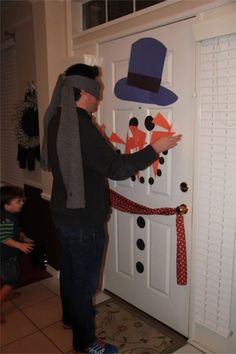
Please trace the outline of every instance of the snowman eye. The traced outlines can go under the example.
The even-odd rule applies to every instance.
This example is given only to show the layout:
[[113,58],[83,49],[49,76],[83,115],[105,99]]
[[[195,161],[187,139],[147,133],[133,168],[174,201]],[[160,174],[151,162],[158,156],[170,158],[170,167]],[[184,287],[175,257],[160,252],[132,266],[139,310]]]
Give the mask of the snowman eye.
[[129,125],[134,126],[138,126],[138,119],[135,117],[134,117],[130,119],[129,124]]
[[155,125],[152,121],[153,121],[153,117],[150,115],[146,117],[145,120],[145,126],[148,131],[150,131],[154,129]]

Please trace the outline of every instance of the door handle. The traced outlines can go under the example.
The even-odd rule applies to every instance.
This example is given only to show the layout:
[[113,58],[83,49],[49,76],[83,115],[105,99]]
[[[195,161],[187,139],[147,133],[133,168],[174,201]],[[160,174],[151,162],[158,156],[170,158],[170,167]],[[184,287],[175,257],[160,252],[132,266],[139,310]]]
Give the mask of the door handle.
[[176,208],[176,213],[179,215],[187,214],[188,210],[188,208],[186,204],[182,204]]

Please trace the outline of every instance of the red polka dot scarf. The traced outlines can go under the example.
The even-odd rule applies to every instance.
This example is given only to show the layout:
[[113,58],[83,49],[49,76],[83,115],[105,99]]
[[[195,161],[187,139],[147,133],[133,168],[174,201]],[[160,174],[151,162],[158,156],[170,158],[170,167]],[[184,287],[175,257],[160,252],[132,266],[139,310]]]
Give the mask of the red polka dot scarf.
[[176,214],[176,228],[177,238],[176,269],[177,285],[187,285],[187,266],[186,245],[184,224],[184,220],[183,215],[178,214],[175,208],[150,208],[132,201],[128,199],[114,191],[110,189],[110,199],[112,207],[120,211],[135,214],[151,215],[155,214],[160,215],[172,215]]

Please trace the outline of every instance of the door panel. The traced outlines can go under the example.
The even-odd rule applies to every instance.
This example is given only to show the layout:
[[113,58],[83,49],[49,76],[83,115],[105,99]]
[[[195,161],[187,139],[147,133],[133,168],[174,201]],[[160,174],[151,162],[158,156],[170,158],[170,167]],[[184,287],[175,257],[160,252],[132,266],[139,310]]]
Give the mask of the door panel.
[[[183,203],[188,205],[189,211],[185,218],[185,226],[187,242],[187,253],[189,258],[191,247],[191,227],[193,148],[193,117],[194,103],[193,99],[194,85],[194,41],[191,33],[192,19],[105,43],[99,46],[99,56],[103,58],[104,99],[100,107],[99,118],[106,126],[106,132],[108,136],[113,132],[117,133],[125,142],[129,129],[129,120],[135,117],[138,121],[138,128],[146,133],[146,145],[150,142],[152,130],[148,130],[145,124],[146,117],[150,116],[155,117],[159,111],[173,126],[173,131],[183,134],[183,141],[174,149],[160,155],[161,159],[158,166],[159,176],[154,175],[152,166],[145,170],[140,172],[138,176],[120,182],[109,181],[110,187],[127,198],[136,202],[152,208],[175,207]],[[187,286],[179,286],[176,282],[176,223],[175,216],[147,215],[133,215],[114,210],[109,225],[109,234],[110,238],[106,264],[105,287],[112,292],[186,336],[188,336],[188,325],[189,281]],[[137,39],[151,37],[158,39],[167,47],[167,54],[161,84],[175,92],[178,96],[178,100],[174,104],[163,107],[156,105],[131,102],[120,100],[114,94],[114,85],[119,79],[127,76],[131,46]],[[187,193],[183,193],[180,189],[180,184],[184,180],[190,187]],[[115,144],[117,149],[124,152],[124,144]],[[164,130],[155,126],[154,130]]]

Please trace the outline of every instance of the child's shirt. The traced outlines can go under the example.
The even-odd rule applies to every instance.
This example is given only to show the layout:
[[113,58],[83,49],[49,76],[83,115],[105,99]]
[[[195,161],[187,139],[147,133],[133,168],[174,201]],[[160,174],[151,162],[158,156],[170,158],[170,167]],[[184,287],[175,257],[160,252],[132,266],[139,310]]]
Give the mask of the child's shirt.
[[0,233],[0,251],[1,261],[5,261],[3,260],[8,258],[16,256],[18,253],[18,249],[8,246],[2,242],[8,239],[13,239],[19,242],[20,236],[19,219],[18,214],[13,214],[5,211],[1,211]]

